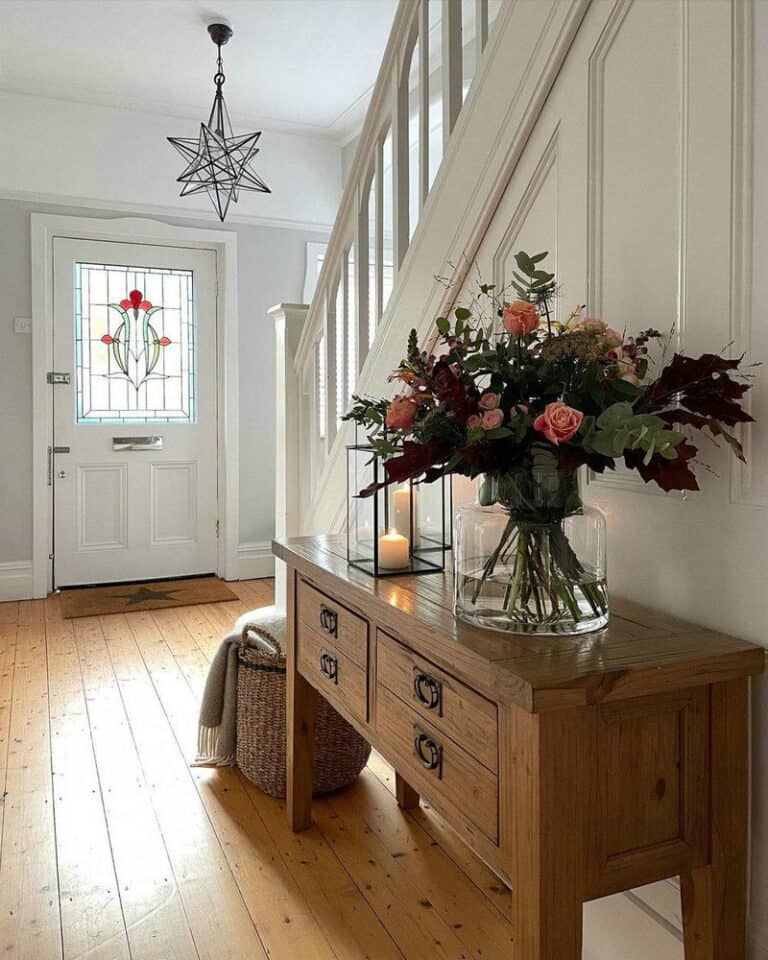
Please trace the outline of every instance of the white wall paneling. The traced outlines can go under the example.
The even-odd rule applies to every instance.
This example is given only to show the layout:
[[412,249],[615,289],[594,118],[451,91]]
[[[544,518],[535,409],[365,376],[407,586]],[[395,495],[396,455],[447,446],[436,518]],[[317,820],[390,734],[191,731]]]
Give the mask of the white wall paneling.
[[[618,329],[675,328],[674,343],[690,354],[727,349],[760,362],[768,350],[768,327],[760,311],[768,299],[768,272],[759,268],[768,253],[768,61],[756,53],[768,47],[768,5],[760,0],[596,0],[581,4],[506,4],[495,26],[412,236],[395,221],[395,287],[357,381],[360,392],[385,394],[387,373],[398,363],[411,325],[427,340],[437,316],[463,296],[476,271],[503,283],[511,256],[518,250],[549,250],[563,293],[557,309],[565,316],[577,301]],[[623,471],[590,479],[586,493],[608,516],[610,590],[703,624],[765,644],[765,571],[768,567],[768,391],[764,369],[759,368],[749,405],[758,422],[743,431],[750,463],[733,465],[726,450],[702,438],[700,455],[713,472],[698,468],[701,493],[665,495]],[[654,956],[662,960],[682,957],[676,889],[668,884],[586,907],[585,959],[592,960]],[[762,678],[753,683],[753,751],[751,960],[768,956],[768,683]],[[302,533],[333,531],[343,522],[343,449],[351,434],[345,425],[330,446],[322,473],[312,482],[300,512]],[[341,211],[353,208],[358,199],[352,187],[371,156],[378,129],[365,126]],[[296,358],[301,370],[314,341],[315,304]],[[404,51],[412,24],[402,4],[393,35]],[[380,91],[380,115],[397,110],[397,85]],[[339,255],[347,222],[338,221],[329,248],[330,259]],[[457,285],[448,293],[433,277],[450,271],[454,263]],[[405,191],[399,179],[395,157],[395,194]]]

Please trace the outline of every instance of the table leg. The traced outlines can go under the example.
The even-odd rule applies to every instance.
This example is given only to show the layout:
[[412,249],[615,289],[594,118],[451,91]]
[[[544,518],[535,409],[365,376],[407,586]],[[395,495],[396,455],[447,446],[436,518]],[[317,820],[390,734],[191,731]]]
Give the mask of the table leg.
[[681,888],[684,930],[685,960],[745,960],[746,950],[747,817],[748,813],[748,680],[740,679],[713,685],[711,699],[711,864],[681,876]]
[[395,772],[395,787],[397,802],[399,807],[405,810],[415,809],[419,807],[420,797],[418,792],[396,771]]
[[297,670],[295,618],[295,572],[289,568],[287,623],[286,719],[287,731],[286,785],[288,818],[291,829],[296,832],[306,829],[311,825],[311,809],[313,790],[313,766],[315,719],[317,695],[314,689]]
[[500,826],[503,846],[510,850],[510,872],[515,920],[514,960],[582,960],[583,918],[587,838],[590,818],[594,819],[594,804],[590,792],[593,782],[594,752],[594,711],[564,709],[540,716],[513,707],[502,715],[503,731],[502,775],[504,784]]

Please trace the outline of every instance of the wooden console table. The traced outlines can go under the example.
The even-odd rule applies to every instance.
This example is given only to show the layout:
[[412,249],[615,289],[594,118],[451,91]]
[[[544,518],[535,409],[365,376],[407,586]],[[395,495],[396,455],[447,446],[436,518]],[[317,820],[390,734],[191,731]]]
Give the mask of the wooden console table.
[[744,960],[748,782],[748,677],[763,670],[763,648],[615,598],[608,629],[579,637],[537,638],[474,629],[452,617],[451,573],[375,580],[347,566],[342,541],[336,538],[305,538],[274,544],[274,553],[288,564],[288,814],[294,831],[310,824],[314,713],[317,690],[397,769],[397,802],[412,808],[423,794],[472,848],[513,890],[516,924],[514,960],[581,960],[582,902],[676,875],[681,876],[686,960]]

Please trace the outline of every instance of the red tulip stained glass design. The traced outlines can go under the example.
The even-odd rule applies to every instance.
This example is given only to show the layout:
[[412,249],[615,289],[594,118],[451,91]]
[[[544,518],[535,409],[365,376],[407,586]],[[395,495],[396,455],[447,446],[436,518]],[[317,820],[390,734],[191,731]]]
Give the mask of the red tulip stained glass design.
[[160,337],[151,319],[164,307],[154,305],[144,298],[140,290],[132,290],[127,299],[107,305],[118,314],[120,321],[113,334],[104,334],[101,338],[102,343],[112,350],[113,358],[120,372],[110,376],[124,376],[137,391],[150,377],[164,377],[163,373],[155,373],[162,349],[170,345],[171,341],[167,336]]
[[74,306],[76,393],[76,422],[81,423],[193,423],[196,418],[198,380],[197,373],[197,336],[193,270],[175,268],[91,263],[75,263],[74,276]]

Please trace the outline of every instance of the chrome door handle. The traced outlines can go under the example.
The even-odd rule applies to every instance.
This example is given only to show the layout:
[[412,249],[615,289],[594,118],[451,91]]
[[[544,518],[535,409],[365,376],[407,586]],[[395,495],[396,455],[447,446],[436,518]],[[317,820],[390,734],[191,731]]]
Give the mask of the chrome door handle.
[[62,468],[56,475],[57,479],[65,479],[66,477],[66,473]]

